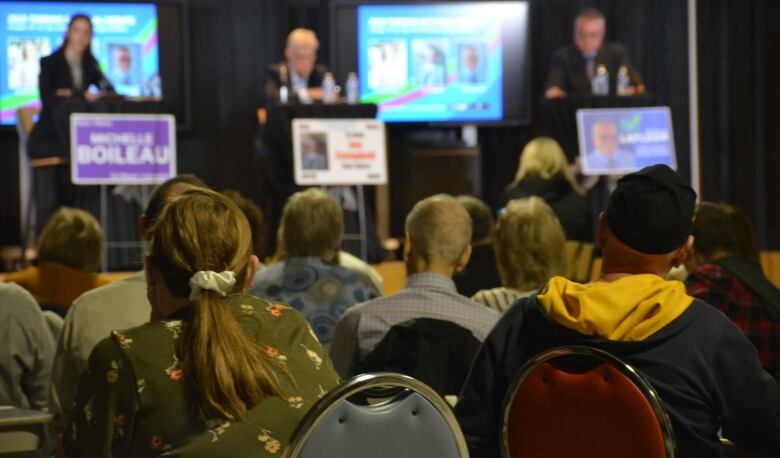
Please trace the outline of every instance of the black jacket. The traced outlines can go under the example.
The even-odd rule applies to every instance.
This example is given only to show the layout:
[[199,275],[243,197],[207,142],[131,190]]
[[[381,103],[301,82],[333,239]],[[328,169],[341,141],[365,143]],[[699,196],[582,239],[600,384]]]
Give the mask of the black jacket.
[[[279,90],[282,85],[286,85],[290,88],[290,70],[285,61],[279,63],[270,65],[267,70],[266,75],[265,92],[265,106],[277,102],[279,98]],[[317,64],[309,76],[307,83],[307,87],[312,88],[317,88],[322,86],[322,81],[327,70],[326,66]],[[288,99],[292,101],[298,96],[291,91],[288,91]],[[286,75],[285,82],[282,81],[282,72]]]
[[[591,85],[586,73],[586,62],[581,52],[575,46],[571,45],[560,49],[554,55],[550,73],[545,87],[557,86],[569,94],[592,94]],[[642,84],[641,75],[632,66],[624,47],[620,44],[612,42],[604,42],[596,55],[594,72],[599,65],[605,65],[609,75],[610,94],[616,94],[616,77],[621,65],[626,65],[629,71],[630,85],[637,85]]]
[[680,457],[719,457],[722,449],[716,434],[721,427],[725,436],[741,447],[780,454],[780,389],[777,383],[761,366],[754,347],[731,321],[713,307],[696,299],[679,317],[643,341],[613,341],[581,334],[552,322],[539,306],[535,295],[520,301],[507,311],[485,341],[475,359],[456,408],[456,414],[468,442],[472,457],[500,457],[499,447],[501,407],[506,392],[517,371],[527,360],[544,350],[563,345],[589,345],[612,353],[638,370],[657,391],[670,416]]
[[532,196],[539,196],[552,208],[564,229],[567,240],[574,240],[588,242],[594,242],[592,213],[585,197],[574,190],[569,182],[561,176],[556,176],[549,180],[536,176],[528,176],[515,186],[505,191],[502,197],[500,207],[504,207],[512,199],[524,198]]
[[79,89],[75,88],[68,63],[65,57],[64,49],[61,48],[40,60],[39,88],[40,96],[43,106],[39,119],[30,135],[27,149],[29,154],[33,158],[53,156],[68,157],[67,131],[67,120],[57,120],[57,108],[65,98],[56,95],[57,89],[70,89],[74,91],[73,98],[83,98],[85,90],[92,85],[106,89],[110,89],[110,85],[101,70],[97,62],[92,55],[85,56],[82,62],[83,87]]

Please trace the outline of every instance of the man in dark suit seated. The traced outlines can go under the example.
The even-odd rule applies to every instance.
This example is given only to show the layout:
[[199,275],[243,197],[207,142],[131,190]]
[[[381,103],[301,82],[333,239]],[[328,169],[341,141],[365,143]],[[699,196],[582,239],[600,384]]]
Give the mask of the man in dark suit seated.
[[610,93],[615,93],[616,78],[621,66],[627,66],[629,79],[628,95],[640,94],[646,91],[640,74],[632,67],[624,47],[618,43],[604,41],[605,31],[605,19],[601,12],[593,8],[587,8],[582,10],[575,20],[574,33],[574,45],[570,45],[560,49],[554,55],[552,69],[547,81],[545,97],[549,99],[565,97],[569,94],[591,94],[591,81],[600,65],[604,65],[609,75],[610,83]]
[[318,39],[313,31],[305,28],[295,28],[288,36],[285,51],[285,61],[269,66],[266,77],[265,94],[267,103],[275,102],[285,98],[279,93],[286,91],[288,100],[297,100],[303,102],[322,99],[322,81],[327,70],[324,66],[316,64],[316,56],[319,45]]

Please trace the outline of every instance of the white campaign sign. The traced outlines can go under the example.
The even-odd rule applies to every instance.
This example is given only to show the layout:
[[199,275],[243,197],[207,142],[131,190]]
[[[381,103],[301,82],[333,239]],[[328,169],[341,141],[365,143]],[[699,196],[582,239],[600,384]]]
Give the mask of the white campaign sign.
[[295,180],[298,185],[379,185],[387,183],[387,173],[385,127],[383,122],[373,119],[300,119],[293,119],[293,156]]

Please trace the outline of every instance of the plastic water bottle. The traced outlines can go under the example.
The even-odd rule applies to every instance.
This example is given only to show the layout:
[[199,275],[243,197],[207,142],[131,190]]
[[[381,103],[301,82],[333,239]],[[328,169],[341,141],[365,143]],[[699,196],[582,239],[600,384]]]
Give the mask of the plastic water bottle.
[[617,95],[622,96],[626,96],[630,95],[629,90],[630,85],[630,81],[628,69],[626,65],[621,65],[617,74],[616,89]]
[[359,95],[358,80],[357,76],[355,72],[350,72],[347,79],[346,86],[346,91],[347,103],[351,104],[355,104],[359,103]]
[[323,99],[323,103],[328,104],[333,103],[335,98],[335,80],[331,72],[327,72],[324,76],[322,84]]
[[596,73],[591,82],[592,87],[591,88],[593,95],[598,95],[605,96],[609,94],[609,77],[607,69],[605,65],[601,64],[597,67]]
[[289,95],[288,91],[289,91],[287,86],[283,84],[282,84],[279,89],[279,99],[280,103],[285,104],[288,102]]

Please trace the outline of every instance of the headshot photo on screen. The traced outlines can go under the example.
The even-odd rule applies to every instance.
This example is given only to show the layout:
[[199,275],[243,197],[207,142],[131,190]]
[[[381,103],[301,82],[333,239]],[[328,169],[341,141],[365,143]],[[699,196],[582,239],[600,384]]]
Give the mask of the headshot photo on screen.
[[327,134],[323,132],[317,133],[308,133],[301,135],[301,168],[304,170],[328,170]]
[[140,45],[135,43],[110,43],[108,47],[109,63],[108,76],[111,82],[117,87],[126,86],[135,86],[139,84],[141,80],[140,49]]
[[8,72],[7,79],[9,89],[16,91],[31,90],[37,89],[38,81],[38,75],[40,71],[40,58],[51,53],[51,45],[48,39],[44,38],[10,38],[7,46],[8,64]]
[[635,161],[635,156],[633,151],[621,146],[619,142],[619,128],[616,122],[604,119],[597,121],[592,125],[591,138],[591,146],[585,158],[585,169],[594,172],[605,172],[605,175],[612,171],[629,171],[636,168]]
[[414,72],[416,83],[420,86],[440,86],[445,84],[446,80],[446,71],[447,51],[449,43],[447,40],[431,40],[413,39],[412,44]]
[[406,42],[403,40],[371,40],[368,49],[368,87],[373,90],[381,91],[385,90],[403,88],[407,83],[407,55]]
[[486,82],[487,78],[486,47],[484,43],[461,43],[458,48],[459,61],[458,70],[459,82],[469,84],[481,84]]

